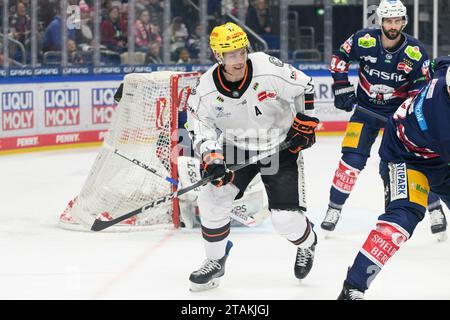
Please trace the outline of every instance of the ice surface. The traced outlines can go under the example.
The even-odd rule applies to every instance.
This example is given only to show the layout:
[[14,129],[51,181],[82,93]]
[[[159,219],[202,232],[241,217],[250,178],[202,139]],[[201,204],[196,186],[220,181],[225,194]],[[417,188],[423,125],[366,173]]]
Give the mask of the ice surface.
[[[366,167],[360,176],[353,193],[349,199],[333,238],[326,240],[320,234],[313,270],[301,284],[294,278],[293,269],[296,248],[276,234],[269,219],[259,228],[234,228],[230,237],[234,245],[227,263],[226,273],[219,288],[201,293],[191,293],[188,289],[190,272],[199,267],[204,258],[202,240],[199,230],[164,230],[130,233],[100,233],[65,231],[57,227],[58,218],[68,201],[78,195],[99,149],[75,149],[4,156],[0,157],[0,299],[337,299],[347,270],[383,208],[383,189],[378,173],[378,140]],[[450,299],[450,241],[439,244],[431,234],[427,215],[413,236],[387,264],[366,293],[366,299]],[[341,137],[318,136],[316,145],[305,152],[308,216],[318,227],[326,211],[330,184],[340,156]]]

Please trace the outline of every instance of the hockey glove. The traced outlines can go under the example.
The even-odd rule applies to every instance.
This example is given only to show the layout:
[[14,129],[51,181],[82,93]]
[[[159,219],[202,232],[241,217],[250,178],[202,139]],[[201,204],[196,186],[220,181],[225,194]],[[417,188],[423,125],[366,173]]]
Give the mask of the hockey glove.
[[315,130],[320,120],[314,117],[310,117],[306,115],[298,112],[290,129],[287,134],[286,141],[291,141],[291,145],[288,150],[293,153],[297,153],[312,146],[315,142]]
[[217,187],[220,187],[229,183],[234,180],[234,172],[227,169],[224,161],[224,157],[222,153],[214,151],[206,153],[203,157],[203,167],[204,173],[203,177],[205,178],[210,176],[214,177],[211,183]]
[[121,83],[119,87],[115,93],[114,96],[114,100],[118,103],[119,103],[122,97],[123,93],[123,83]]
[[352,111],[354,107],[357,102],[354,86],[348,82],[340,84],[333,83],[332,88],[334,96],[334,103],[336,108],[347,111],[348,112]]

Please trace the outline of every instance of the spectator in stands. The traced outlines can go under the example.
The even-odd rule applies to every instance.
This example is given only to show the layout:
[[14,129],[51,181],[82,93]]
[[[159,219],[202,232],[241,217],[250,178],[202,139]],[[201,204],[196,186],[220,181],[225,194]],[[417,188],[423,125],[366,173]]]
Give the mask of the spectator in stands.
[[146,52],[148,49],[148,45],[151,39],[151,34],[152,32],[150,22],[150,16],[148,10],[143,10],[138,14],[138,18],[134,25],[135,31],[134,29],[135,36],[136,50]]
[[135,5],[136,11],[140,11],[147,10],[147,5],[149,4],[148,0],[135,0]]
[[119,8],[116,6],[109,8],[108,16],[107,20],[102,21],[101,26],[101,43],[103,44],[110,50],[120,53],[127,51],[127,27],[119,18]]
[[200,47],[201,25],[197,24],[194,29],[190,36],[188,38],[186,42],[186,47],[189,51],[190,56],[195,59],[198,59],[198,56],[200,51]]
[[159,26],[152,23],[151,24],[151,41],[157,42],[161,47],[162,45],[162,37],[161,35]]
[[71,64],[83,64],[84,62],[83,56],[82,56],[81,52],[78,51],[77,48],[75,41],[69,39],[67,42],[67,51],[68,63]]
[[221,0],[208,0],[207,5],[207,11],[208,15],[211,15],[215,17],[215,18],[219,18],[221,15]]
[[193,63],[190,57],[190,55],[188,49],[183,47],[179,47],[176,52],[177,54],[177,58],[178,58],[176,63],[179,64],[189,64]]
[[160,44],[157,42],[150,42],[149,46],[148,47],[148,51],[145,58],[145,63],[146,65],[151,64],[161,64],[163,63],[160,56]]
[[[180,47],[184,47],[186,41],[188,37],[188,31],[181,17],[177,16],[178,17],[174,17],[169,27],[170,37],[170,50],[173,55],[179,46]],[[176,56],[175,57],[171,60],[175,60]]]
[[271,27],[273,22],[266,0],[254,0],[252,4],[249,5],[246,17],[246,25],[258,34],[269,34],[273,31]]
[[[25,50],[29,52],[30,43],[31,27],[31,18],[27,13],[25,4],[22,2],[18,2],[16,6],[16,13],[11,17],[9,26],[10,28],[10,36],[14,39],[20,42],[25,48]],[[20,51],[18,47],[14,55],[14,60],[22,60],[22,51]]]
[[24,3],[20,1],[16,6],[16,13],[11,17],[10,22],[10,30],[12,37],[21,43],[26,47],[27,47],[30,41],[31,24],[31,20],[30,16],[26,12],[26,7]]
[[43,30],[45,30],[51,22],[56,13],[56,5],[53,0],[39,0],[38,19],[38,21],[42,23]]
[[[1,19],[3,19],[3,5],[3,1],[0,1],[0,17],[2,17]],[[0,28],[0,33],[3,33],[3,23],[1,23]]]
[[[123,3],[119,6],[120,10],[120,20],[123,25],[128,26],[128,3]],[[117,5],[119,3],[113,3]]]
[[192,5],[189,0],[176,0],[171,2],[171,9],[172,17],[181,17],[184,24],[188,30],[193,30],[194,26],[198,23],[199,19],[199,12]]
[[162,23],[163,21],[163,13],[164,11],[160,4],[159,0],[149,0],[149,4],[147,5],[147,9],[149,12],[150,16],[150,20],[152,24],[158,26],[160,31],[163,27]]
[[76,43],[85,51],[91,50],[93,45],[93,25],[91,17],[91,12],[90,8],[84,1],[80,1],[79,8],[80,6],[80,19],[81,17],[80,29],[76,29]]
[[[221,9],[222,15],[231,14],[237,17],[239,16],[239,12],[238,11],[239,7],[238,3],[243,1],[243,6],[242,6],[246,11],[248,6],[248,2],[247,0],[241,1],[243,0],[222,0],[221,7]],[[245,14],[247,12],[244,12],[244,16]]]
[[[43,45],[43,52],[52,51],[60,51],[62,48],[62,33],[61,35],[62,25],[61,18],[59,14],[59,5],[55,9],[56,14],[51,22],[47,27],[44,32]],[[75,29],[68,29],[66,27],[68,39],[75,40]]]

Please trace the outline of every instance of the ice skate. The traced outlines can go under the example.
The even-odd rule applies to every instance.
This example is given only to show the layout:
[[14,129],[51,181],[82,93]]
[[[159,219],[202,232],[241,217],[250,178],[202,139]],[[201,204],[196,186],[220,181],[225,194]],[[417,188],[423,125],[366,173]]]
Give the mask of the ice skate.
[[294,268],[294,272],[296,277],[300,280],[304,279],[309,273],[312,267],[315,253],[315,247],[317,243],[317,236],[313,230],[315,239],[313,244],[307,248],[298,247],[296,257]]
[[344,281],[343,287],[341,292],[337,299],[338,300],[364,300],[364,292],[361,291],[353,287],[346,281]]
[[224,256],[220,259],[216,260],[209,259],[205,260],[201,268],[191,273],[189,279],[191,284],[190,287],[190,291],[196,292],[203,291],[215,288],[219,286],[220,282],[220,277],[224,276],[225,270],[225,264],[230,250],[233,245],[231,241],[228,241],[226,248],[226,252]]
[[447,233],[446,231],[447,227],[447,223],[445,215],[442,209],[442,207],[438,207],[430,212],[430,216],[431,230],[432,234],[436,236],[437,240],[440,242],[447,240]]
[[342,209],[337,209],[330,206],[329,206],[324,219],[322,223],[321,222],[321,227],[325,232],[325,238],[329,237],[330,233],[334,230],[340,218],[341,212]]

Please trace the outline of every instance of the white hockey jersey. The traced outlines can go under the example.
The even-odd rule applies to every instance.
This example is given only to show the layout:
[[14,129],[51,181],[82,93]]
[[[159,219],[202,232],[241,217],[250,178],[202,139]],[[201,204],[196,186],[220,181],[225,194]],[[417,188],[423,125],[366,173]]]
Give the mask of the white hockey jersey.
[[217,64],[212,67],[200,77],[199,82],[191,94],[188,101],[188,129],[192,137],[194,150],[201,155],[206,151],[215,150],[222,150],[222,144],[233,145],[243,150],[262,151],[271,149],[283,142],[297,112],[302,112],[313,109],[314,89],[312,78],[288,64],[284,64],[278,59],[261,52],[249,54],[247,63],[248,71],[239,88],[233,91],[225,86],[222,72]]

